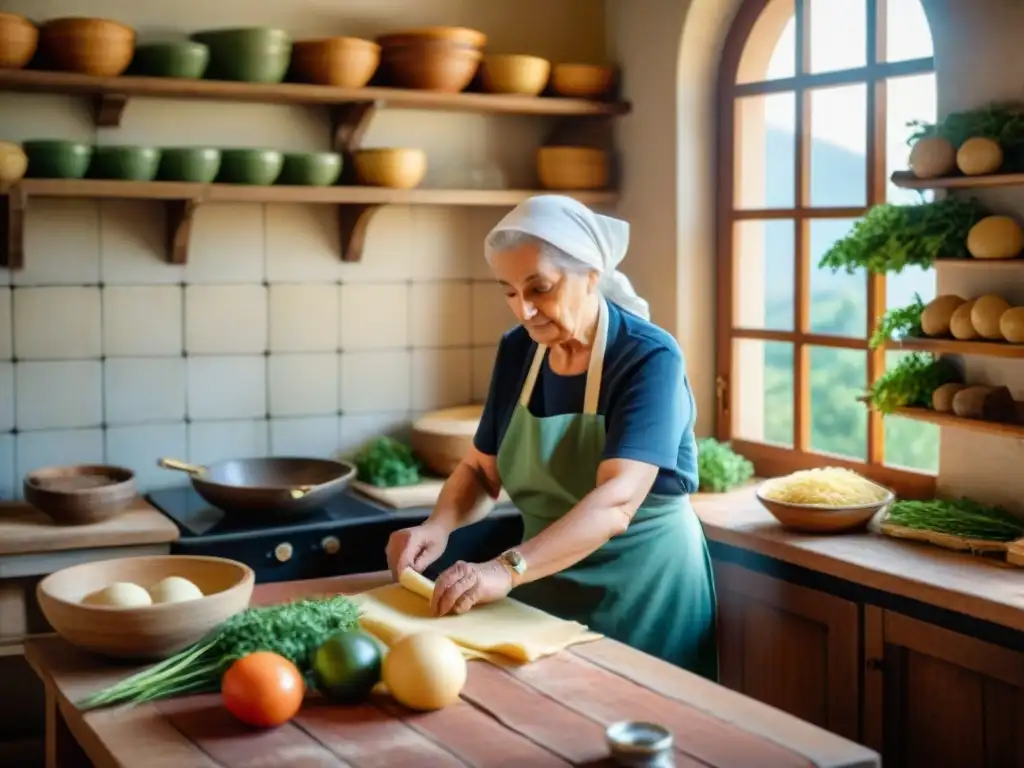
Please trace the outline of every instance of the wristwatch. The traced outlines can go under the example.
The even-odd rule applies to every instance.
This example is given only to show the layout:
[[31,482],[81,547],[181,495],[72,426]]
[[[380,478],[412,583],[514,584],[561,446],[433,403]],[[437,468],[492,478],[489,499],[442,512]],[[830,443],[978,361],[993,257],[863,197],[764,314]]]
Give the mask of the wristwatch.
[[498,556],[497,560],[509,571],[512,578],[513,585],[517,585],[525,574],[527,570],[527,563],[521,554],[514,549],[509,549]]

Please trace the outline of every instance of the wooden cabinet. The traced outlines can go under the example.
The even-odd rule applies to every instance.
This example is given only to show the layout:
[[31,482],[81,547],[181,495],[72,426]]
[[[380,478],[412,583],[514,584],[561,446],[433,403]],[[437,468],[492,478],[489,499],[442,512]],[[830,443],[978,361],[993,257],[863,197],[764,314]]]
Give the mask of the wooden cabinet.
[[921,768],[946,765],[961,768],[1024,768],[1024,654],[871,605],[865,607],[865,655],[866,659],[863,743],[881,753],[887,768]]
[[719,609],[720,680],[723,685],[848,738],[859,740],[859,646],[860,628],[858,604],[819,591],[798,586],[727,562],[714,562]]

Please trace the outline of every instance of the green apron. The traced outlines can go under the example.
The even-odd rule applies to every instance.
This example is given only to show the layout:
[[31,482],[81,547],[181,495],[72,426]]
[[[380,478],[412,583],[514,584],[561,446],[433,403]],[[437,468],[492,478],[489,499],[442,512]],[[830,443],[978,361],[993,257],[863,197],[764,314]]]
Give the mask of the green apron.
[[[595,631],[712,680],[717,680],[716,601],[711,563],[702,528],[686,497],[651,494],[642,503],[626,532],[615,537],[580,562],[559,573],[516,587],[511,596],[561,618],[581,622]],[[524,519],[524,540],[532,537],[563,516],[594,489],[606,439],[604,417],[596,413],[608,332],[608,308],[602,299],[597,332],[587,376],[583,413],[537,418],[529,412],[528,405],[547,349],[539,345],[496,459],[502,484]]]

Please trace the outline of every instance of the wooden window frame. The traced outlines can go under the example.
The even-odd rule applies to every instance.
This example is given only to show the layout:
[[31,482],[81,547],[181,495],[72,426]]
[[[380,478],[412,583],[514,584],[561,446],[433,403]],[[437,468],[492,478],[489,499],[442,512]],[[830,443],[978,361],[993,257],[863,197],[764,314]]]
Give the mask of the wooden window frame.
[[[833,72],[810,73],[810,0],[791,0],[796,17],[794,77],[738,84],[742,56],[758,21],[766,11],[779,13],[782,25],[792,17],[789,6],[774,0],[748,0],[739,9],[726,40],[719,71],[717,228],[716,435],[753,461],[760,476],[772,476],[812,467],[845,466],[865,474],[907,496],[926,497],[935,494],[936,476],[884,464],[884,428],[881,415],[871,410],[868,415],[867,455],[863,461],[810,451],[809,346],[859,350],[867,354],[867,388],[885,369],[885,349],[869,350],[869,333],[886,308],[885,275],[869,275],[867,290],[867,325],[863,339],[809,333],[811,260],[808,231],[812,219],[860,218],[872,206],[886,201],[886,80],[895,77],[935,73],[934,57],[885,63],[885,0],[867,0],[866,66]],[[818,88],[866,83],[867,144],[866,205],[859,207],[810,207],[809,168],[810,159],[810,91]],[[735,192],[735,106],[738,98],[783,93],[795,95],[794,207],[753,210],[738,208]],[[794,221],[795,277],[793,332],[737,327],[734,322],[734,224],[744,220]],[[784,342],[792,346],[794,362],[793,446],[789,447],[732,437],[734,346],[739,339]]]

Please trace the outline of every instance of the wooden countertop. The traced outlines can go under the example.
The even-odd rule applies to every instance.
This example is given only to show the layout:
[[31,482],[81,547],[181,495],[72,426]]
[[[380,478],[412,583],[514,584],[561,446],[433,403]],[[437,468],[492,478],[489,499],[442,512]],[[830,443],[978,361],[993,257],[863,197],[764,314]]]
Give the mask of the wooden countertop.
[[[757,765],[766,768],[880,766],[876,753],[760,703],[612,641],[598,640],[521,667],[503,669],[481,661],[471,662],[469,680],[459,703],[433,713],[413,713],[384,695],[360,706],[332,706],[312,696],[292,724],[261,733],[241,726],[222,707],[216,695],[186,697],[132,707],[80,713],[71,702],[124,677],[130,670],[96,660],[54,637],[26,642],[26,657],[44,683],[64,722],[47,734],[49,738],[66,727],[98,768],[145,765],[155,768],[203,768],[293,764],[363,768],[405,765],[438,767],[514,765],[547,766],[608,765],[603,728],[620,719],[653,719],[674,731],[677,766]],[[313,594],[361,591],[391,580],[388,575],[372,574],[257,586],[253,602],[267,604]]]
[[140,497],[122,513],[106,521],[88,525],[64,526],[55,524],[47,515],[24,502],[0,502],[0,555],[19,555],[81,549],[167,543],[177,540],[179,533],[177,526]]
[[787,531],[758,503],[751,487],[722,494],[698,494],[691,497],[708,539],[879,590],[902,596],[1024,632],[1024,570],[1000,565],[975,557],[927,545],[900,541],[870,532],[841,535],[811,535]]

